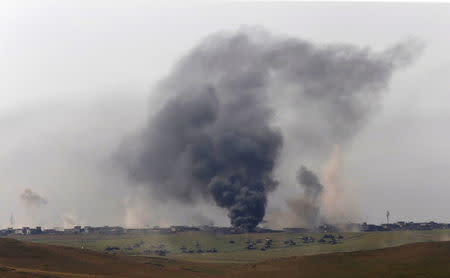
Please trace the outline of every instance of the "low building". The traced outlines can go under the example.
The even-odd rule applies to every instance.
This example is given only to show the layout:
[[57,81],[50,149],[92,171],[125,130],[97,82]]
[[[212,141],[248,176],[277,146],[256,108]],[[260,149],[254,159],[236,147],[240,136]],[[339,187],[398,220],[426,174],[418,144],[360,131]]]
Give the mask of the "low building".
[[18,235],[22,235],[23,233],[23,229],[14,229],[14,234]]

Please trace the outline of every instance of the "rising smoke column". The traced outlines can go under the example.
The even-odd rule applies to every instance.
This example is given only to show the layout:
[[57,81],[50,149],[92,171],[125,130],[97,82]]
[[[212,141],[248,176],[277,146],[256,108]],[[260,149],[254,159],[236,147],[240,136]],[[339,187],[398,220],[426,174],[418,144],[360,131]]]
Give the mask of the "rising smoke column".
[[316,173],[302,165],[297,172],[297,182],[303,190],[303,195],[298,198],[288,199],[287,204],[296,219],[291,222],[312,228],[316,227],[322,222],[337,224],[344,224],[358,221],[359,213],[358,199],[354,192],[354,185],[343,178],[342,173],[342,160],[339,146],[335,145],[328,159],[323,167],[320,178]]
[[[156,118],[156,123],[150,127],[149,144],[145,150],[139,157],[139,167],[132,169],[133,178],[142,181],[150,181],[152,185],[159,184],[154,189],[155,194],[170,196],[186,202],[193,202],[200,195],[214,200],[218,206],[228,209],[232,225],[249,230],[253,229],[264,217],[267,192],[274,189],[277,183],[271,176],[282,141],[280,133],[268,125],[268,113],[258,100],[259,96],[252,91],[257,84],[251,84],[247,92],[241,91],[242,96],[247,93],[245,104],[240,97],[224,101],[219,105],[218,95],[215,90],[208,86],[197,88],[198,90],[184,91],[185,95],[181,95],[167,103],[163,110]],[[221,86],[231,91],[226,83]]]
[[334,223],[341,224],[360,221],[358,197],[355,194],[355,185],[346,180],[342,174],[342,160],[340,148],[336,145],[333,149],[321,172],[321,179],[324,185],[325,190],[324,191],[321,198],[321,207],[324,218],[329,223]]
[[301,224],[309,227],[313,227],[317,225],[319,221],[321,201],[321,195],[324,189],[323,185],[321,184],[317,175],[312,171],[302,165],[297,172],[296,178],[298,183],[303,190],[303,194],[300,198],[288,200],[287,202],[288,206],[298,219]]
[[29,223],[33,223],[40,226],[41,216],[42,210],[48,203],[47,199],[43,196],[34,191],[29,188],[25,188],[19,195],[21,205],[19,210],[16,214],[18,221],[15,225],[21,225],[26,226],[31,224]]
[[[274,174],[284,141],[283,133],[295,137],[296,145],[306,150],[321,148],[330,142],[339,143],[349,139],[358,129],[378,103],[379,93],[387,84],[394,68],[408,64],[415,54],[414,45],[408,42],[378,53],[348,45],[319,46],[305,41],[291,38],[277,37],[260,30],[245,29],[235,33],[218,33],[207,38],[181,59],[169,76],[158,85],[155,91],[164,101],[161,107],[154,113],[145,129],[124,144],[120,152],[120,157],[128,169],[130,178],[136,182],[150,186],[153,196],[162,199],[173,199],[190,204],[201,198],[214,201],[216,205],[227,209],[233,226],[251,230],[263,219],[267,202],[267,194],[275,189],[278,184]],[[283,125],[280,121],[286,113],[296,121],[293,125]]]
[[35,208],[43,206],[41,205],[45,205],[48,203],[46,199],[37,193],[28,188],[26,188],[20,195],[20,199],[24,202],[26,206],[30,208]]

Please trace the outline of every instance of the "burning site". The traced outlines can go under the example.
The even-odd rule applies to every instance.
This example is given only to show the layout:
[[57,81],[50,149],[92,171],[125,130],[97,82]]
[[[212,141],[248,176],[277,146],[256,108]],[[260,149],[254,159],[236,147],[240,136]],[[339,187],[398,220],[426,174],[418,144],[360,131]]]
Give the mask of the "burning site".
[[[125,277],[147,277],[145,273],[173,274],[178,277],[211,277],[248,277],[267,270],[275,277],[284,276],[284,265],[301,266],[285,276],[318,277],[316,259],[330,264],[330,269],[349,268],[360,274],[352,253],[339,265],[332,264],[337,252],[363,252],[384,258],[385,263],[367,262],[367,269],[374,265],[389,272],[390,259],[398,263],[398,276],[413,277],[423,269],[435,269],[418,251],[435,255],[439,277],[445,256],[450,233],[448,172],[450,149],[448,79],[450,68],[447,56],[450,43],[443,31],[450,29],[449,5],[318,3],[243,3],[158,5],[137,0],[133,5],[124,1],[83,3],[69,0],[60,2],[42,1],[42,5],[12,1],[0,4],[1,91],[0,122],[0,276],[11,277],[114,275]],[[411,265],[405,252],[415,253],[417,264]],[[66,264],[73,258],[91,258],[93,262],[82,261]],[[53,260],[40,263],[36,258]],[[112,263],[116,268],[101,267]],[[354,253],[367,259],[370,255]]]
[[[348,144],[374,113],[382,99],[382,94],[396,70],[410,65],[423,49],[421,42],[412,40],[401,42],[378,52],[348,44],[317,45],[300,39],[276,35],[259,28],[246,28],[235,32],[222,32],[209,36],[182,58],[172,71],[156,88],[156,95],[164,96],[166,100],[150,119],[144,129],[125,142],[118,155],[123,161],[131,180],[149,187],[153,195],[164,198],[173,199],[188,205],[195,203],[201,198],[226,210],[232,226],[251,231],[264,219],[269,194],[282,186],[274,174],[279,162],[285,160],[281,149],[289,147],[295,141],[296,158],[289,162],[298,164],[307,163],[305,153],[315,153],[319,158],[336,144]],[[340,195],[338,165],[330,165],[325,171],[323,179],[327,186],[323,186],[316,173],[302,165],[296,174],[299,185],[304,189],[304,195],[296,201],[289,200],[288,204],[293,213],[310,225],[319,223],[319,210],[323,201],[327,216],[345,219],[344,196]],[[287,114],[294,120],[288,124],[282,121]],[[292,136],[286,145],[283,137],[288,134]]]

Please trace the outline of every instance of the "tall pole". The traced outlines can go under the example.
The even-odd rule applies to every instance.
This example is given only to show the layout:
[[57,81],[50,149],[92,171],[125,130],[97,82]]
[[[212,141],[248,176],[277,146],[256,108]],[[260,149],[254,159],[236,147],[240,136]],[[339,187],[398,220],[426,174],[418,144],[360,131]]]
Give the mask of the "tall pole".
[[11,213],[10,222],[11,228],[14,228],[14,218],[13,213]]

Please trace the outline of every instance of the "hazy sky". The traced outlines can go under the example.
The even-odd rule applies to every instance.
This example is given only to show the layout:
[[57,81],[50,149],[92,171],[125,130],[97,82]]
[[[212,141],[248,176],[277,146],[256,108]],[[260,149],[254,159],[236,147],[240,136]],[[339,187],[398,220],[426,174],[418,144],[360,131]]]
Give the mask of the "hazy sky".
[[[274,33],[305,39],[319,44],[344,43],[381,50],[409,37],[420,39],[427,45],[422,55],[409,67],[395,73],[389,88],[385,90],[382,104],[363,131],[342,152],[346,178],[356,185],[362,220],[377,223],[384,221],[386,209],[390,210],[392,220],[437,221],[450,222],[450,143],[450,98],[449,94],[450,58],[449,54],[450,4],[328,4],[282,3],[274,4],[248,3],[157,6],[138,1],[54,1],[26,4],[16,1],[3,1],[0,5],[0,153],[0,225],[6,226],[11,213],[15,213],[17,225],[41,225],[49,227],[76,224],[114,225],[172,224],[190,220],[200,223],[213,217],[216,224],[228,225],[225,211],[203,204],[189,210],[178,204],[150,203],[140,196],[147,194],[134,187],[127,186],[127,181],[111,170],[108,160],[125,136],[141,125],[158,106],[160,100],[151,97],[151,89],[157,81],[165,77],[175,63],[204,37],[219,30],[233,31],[245,26],[260,26]],[[27,188],[42,196],[48,202],[37,207],[25,206],[19,195]],[[281,206],[292,190],[282,183],[269,199],[269,208]]]

